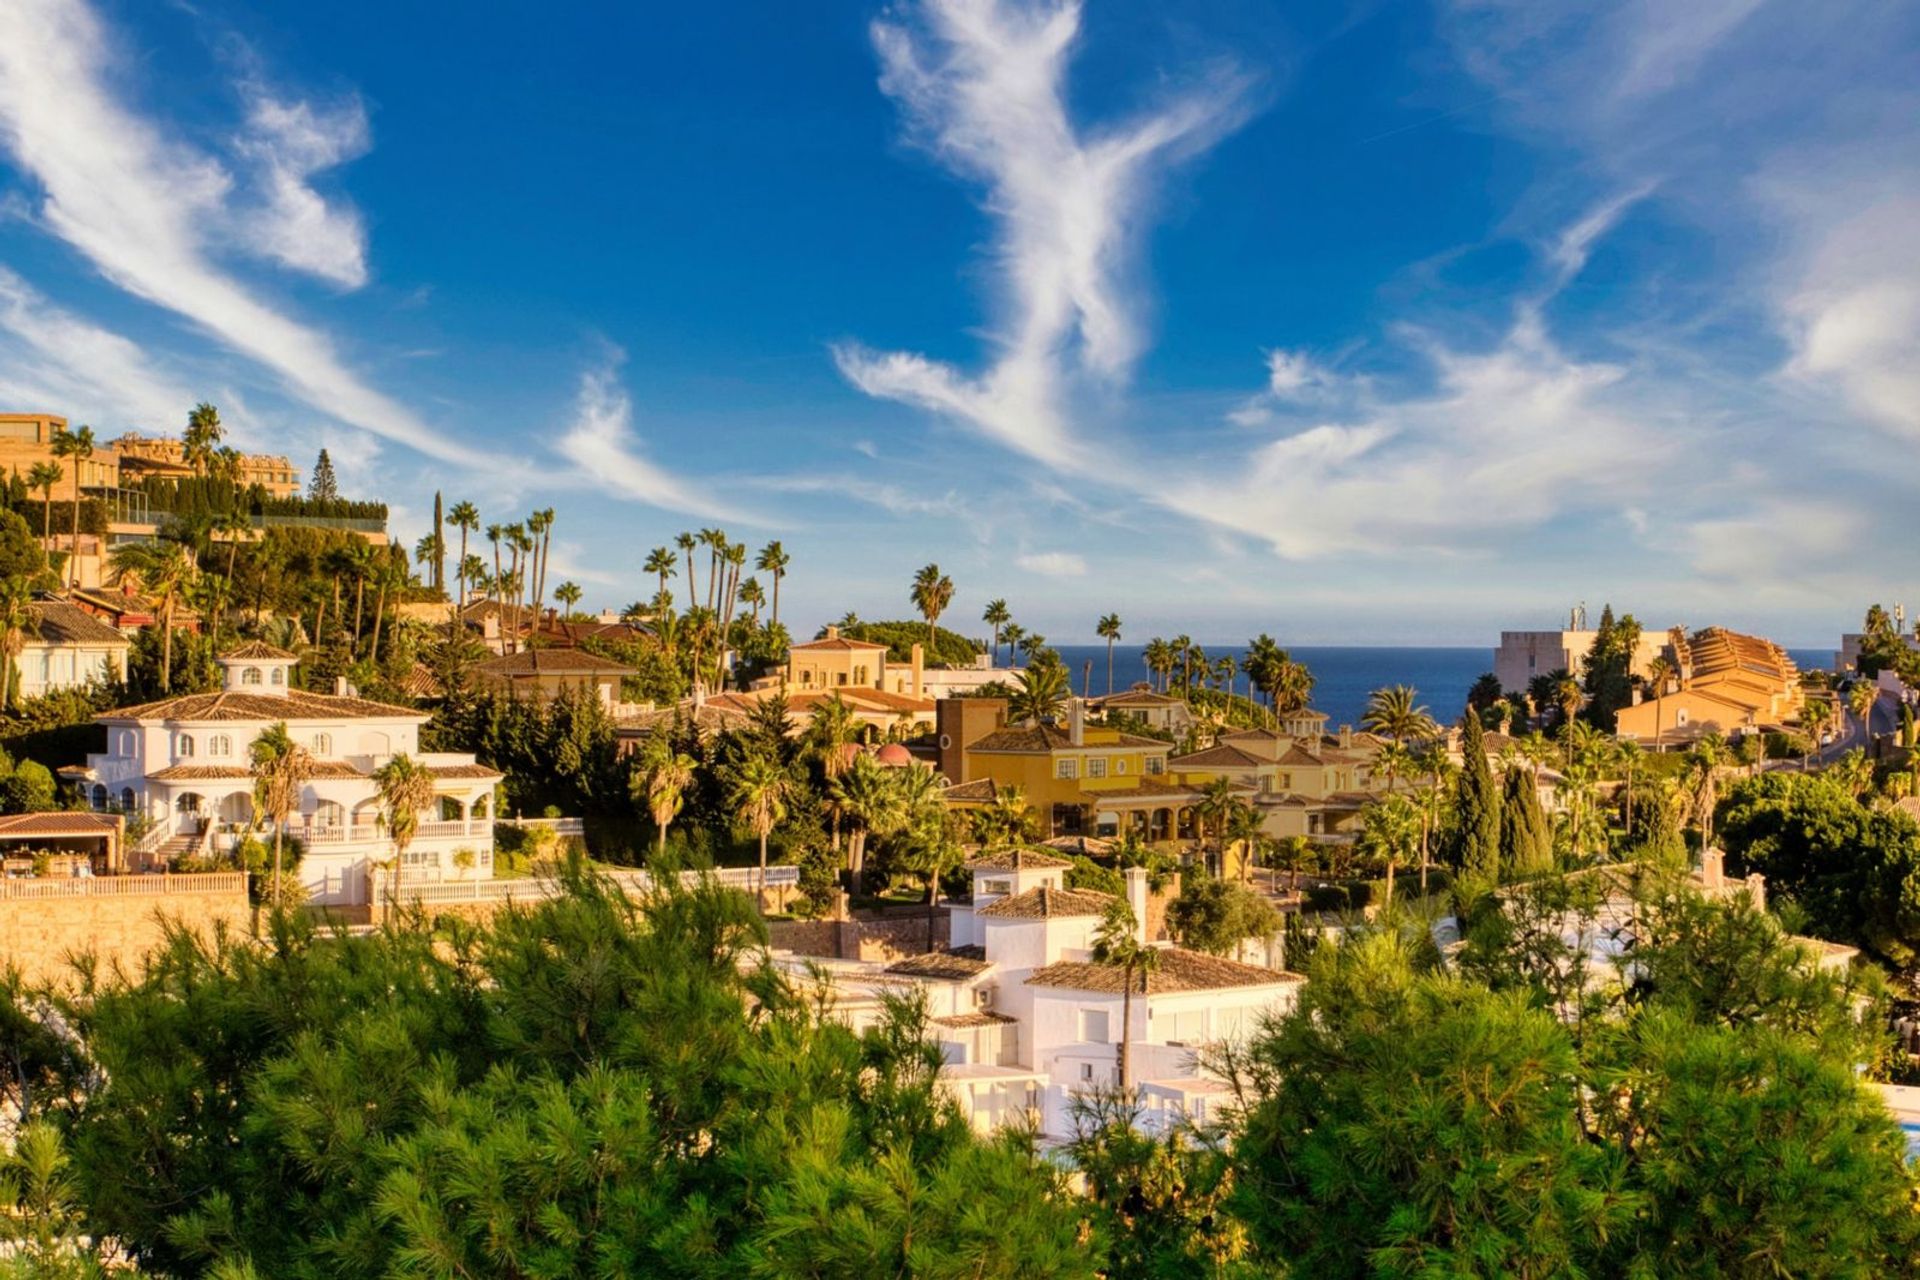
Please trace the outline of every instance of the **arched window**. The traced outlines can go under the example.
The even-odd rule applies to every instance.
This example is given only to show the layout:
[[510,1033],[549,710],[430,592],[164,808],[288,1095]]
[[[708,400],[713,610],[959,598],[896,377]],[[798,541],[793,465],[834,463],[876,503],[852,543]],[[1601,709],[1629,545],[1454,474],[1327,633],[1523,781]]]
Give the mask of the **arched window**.
[[286,673],[284,668],[278,667],[274,667],[271,673],[271,683],[275,686],[284,686]]
[[263,678],[261,669],[257,667],[247,667],[242,670],[242,684],[247,685],[259,685],[263,683]]
[[115,754],[123,756],[133,756],[135,749],[136,735],[131,730],[122,730],[117,733],[116,738]]
[[326,757],[332,754],[332,744],[330,735],[323,733],[315,735],[312,740],[312,753],[318,757]]
[[175,753],[176,758],[183,759],[192,758],[195,753],[195,746],[193,738],[189,735],[181,734],[177,736]]
[[129,813],[133,811],[135,803],[135,793],[130,787],[121,789],[119,800],[121,809]]
[[217,734],[210,738],[208,746],[208,756],[215,758],[225,758],[232,754],[231,738],[223,734]]
[[108,792],[103,784],[95,784],[91,789],[91,803],[93,808],[97,810],[105,810],[108,805]]

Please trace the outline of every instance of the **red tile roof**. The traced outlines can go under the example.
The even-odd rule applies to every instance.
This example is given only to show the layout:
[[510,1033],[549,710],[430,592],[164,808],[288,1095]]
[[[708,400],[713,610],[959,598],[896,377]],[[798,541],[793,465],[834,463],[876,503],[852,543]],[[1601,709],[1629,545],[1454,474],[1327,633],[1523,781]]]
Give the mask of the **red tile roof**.
[[295,654],[258,640],[242,642],[216,656],[223,660],[263,660],[286,661],[296,660]]
[[1269,762],[1237,747],[1220,744],[1188,755],[1173,757],[1168,762],[1168,767],[1174,770],[1212,768],[1254,768]]
[[[1262,968],[1177,947],[1160,949],[1157,967],[1144,975],[1147,995],[1271,985],[1292,985],[1305,982],[1305,977],[1289,972]],[[1126,970],[1119,966],[1086,962],[1062,962],[1036,969],[1026,980],[1028,985],[1110,993],[1121,993],[1126,983]],[[1141,974],[1134,974],[1135,993],[1141,990]]]
[[997,900],[978,910],[977,915],[990,918],[1050,918],[1103,916],[1116,899],[1111,895],[1095,891],[1042,887]]
[[118,826],[113,819],[96,814],[73,811],[16,814],[0,816],[0,837],[23,838],[108,835]]
[[966,868],[974,871],[989,870],[998,871],[1022,869],[1064,869],[1073,865],[1070,860],[1037,850],[1031,849],[1011,848],[984,853],[965,863]]
[[29,625],[24,639],[29,643],[37,642],[52,645],[103,645],[125,648],[130,646],[130,641],[116,629],[103,623],[83,609],[65,601],[33,601],[28,605]]
[[183,695],[101,713],[94,720],[105,723],[152,720],[181,722],[339,720],[404,717],[425,722],[428,716],[416,708],[391,705],[357,697],[328,695],[290,689],[280,696],[226,691]]
[[619,675],[630,674],[633,669],[619,663],[577,649],[529,649],[491,658],[474,665],[471,670],[480,676],[509,678],[548,675],[571,675],[594,674]]

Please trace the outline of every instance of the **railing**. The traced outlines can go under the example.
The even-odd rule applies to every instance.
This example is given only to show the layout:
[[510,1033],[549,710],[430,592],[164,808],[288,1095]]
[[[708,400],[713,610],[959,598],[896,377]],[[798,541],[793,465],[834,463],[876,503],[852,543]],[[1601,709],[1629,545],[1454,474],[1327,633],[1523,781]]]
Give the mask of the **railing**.
[[[298,838],[310,846],[343,843],[391,843],[390,832],[377,825],[289,827],[288,834]],[[493,824],[491,819],[465,821],[429,822],[417,824],[414,840],[429,840],[491,837]]]
[[562,836],[585,836],[584,819],[577,817],[563,817],[561,818],[497,818],[498,824],[522,829],[547,828]]
[[247,872],[213,872],[193,874],[166,873],[143,875],[0,880],[0,901],[37,900],[91,897],[153,897],[245,893],[249,877]]
[[388,525],[387,519],[381,518],[302,516],[297,515],[258,514],[249,516],[254,528],[290,527],[299,528],[334,529],[372,533],[386,533]]
[[132,853],[149,856],[155,855],[173,836],[173,818],[169,813],[166,817],[156,820],[151,828],[133,845]]
[[[485,902],[493,903],[542,901],[558,896],[561,890],[560,882],[546,877],[433,881],[417,879],[411,870],[400,890],[403,899],[425,905]],[[705,874],[723,886],[753,891],[759,884],[759,868],[721,868],[708,872],[688,871],[680,873],[680,884],[687,889],[696,886]],[[605,873],[607,879],[629,894],[642,895],[653,892],[656,882],[651,874],[644,871],[618,871]],[[772,866],[766,870],[766,886],[770,889],[797,886],[799,878],[797,866]],[[392,871],[378,871],[374,891],[375,901],[385,901],[392,893]]]

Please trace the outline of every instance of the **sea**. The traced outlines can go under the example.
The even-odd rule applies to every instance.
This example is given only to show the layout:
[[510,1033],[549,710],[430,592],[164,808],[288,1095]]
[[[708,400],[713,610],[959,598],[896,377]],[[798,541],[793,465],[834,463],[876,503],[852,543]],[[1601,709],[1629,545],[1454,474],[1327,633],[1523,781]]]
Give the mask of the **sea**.
[[[1372,690],[1403,683],[1417,689],[1417,702],[1443,723],[1458,718],[1474,680],[1493,669],[1493,651],[1490,647],[1302,646],[1287,650],[1296,661],[1303,662],[1315,677],[1312,705],[1330,717],[1329,724],[1358,726]],[[1086,661],[1091,660],[1091,693],[1105,694],[1107,649],[1104,645],[1056,645],[1070,671],[1076,692],[1081,691]],[[1140,646],[1122,643],[1114,647],[1114,689],[1119,690],[1149,679]],[[1831,667],[1832,650],[1793,649],[1788,651],[1802,670]],[[1229,654],[1239,660],[1242,650],[1203,646],[1213,662]],[[1246,677],[1237,675],[1236,691],[1246,694]]]

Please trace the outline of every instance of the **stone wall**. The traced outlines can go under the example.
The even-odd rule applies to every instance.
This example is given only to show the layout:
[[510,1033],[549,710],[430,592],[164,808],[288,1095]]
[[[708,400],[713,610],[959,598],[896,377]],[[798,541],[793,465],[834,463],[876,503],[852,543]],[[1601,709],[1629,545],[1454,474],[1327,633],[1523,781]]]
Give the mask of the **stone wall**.
[[177,922],[204,934],[221,924],[242,932],[250,928],[252,916],[245,873],[230,872],[199,875],[104,877],[97,879],[0,881],[0,965],[18,966],[30,980],[64,981],[73,977],[68,957],[90,951],[105,965],[117,963],[133,973],[164,938],[164,921]]

